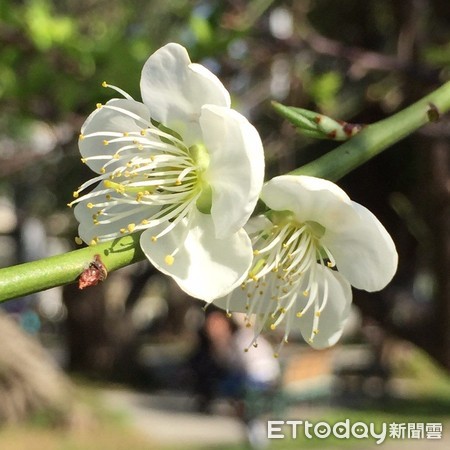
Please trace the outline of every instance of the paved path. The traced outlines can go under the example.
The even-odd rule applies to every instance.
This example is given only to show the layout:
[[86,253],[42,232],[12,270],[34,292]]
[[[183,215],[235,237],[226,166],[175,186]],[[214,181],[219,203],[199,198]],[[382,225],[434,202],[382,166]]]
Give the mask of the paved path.
[[126,410],[133,422],[142,434],[150,437],[152,442],[164,445],[200,445],[205,446],[223,444],[238,444],[243,442],[244,436],[244,431],[239,421],[232,417],[223,415],[209,415],[192,412],[192,402],[187,396],[179,394],[161,394],[155,395],[119,390],[106,390],[102,394],[105,404],[113,409],[120,411]]

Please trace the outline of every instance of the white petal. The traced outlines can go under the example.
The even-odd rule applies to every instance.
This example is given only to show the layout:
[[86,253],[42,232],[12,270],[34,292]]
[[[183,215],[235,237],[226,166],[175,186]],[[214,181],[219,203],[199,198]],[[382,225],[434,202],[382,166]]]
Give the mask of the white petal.
[[230,97],[228,92],[217,77],[203,66],[191,63],[189,56],[185,48],[178,44],[170,43],[158,50],[150,56],[143,68],[141,78],[141,92],[144,103],[150,108],[152,117],[166,126],[177,131],[188,145],[192,144],[201,136],[198,123],[201,107],[205,104],[210,104],[230,107]]
[[348,228],[340,232],[326,231],[322,240],[332,253],[335,259],[339,272],[343,274],[353,286],[369,291],[375,291],[383,289],[392,279],[397,269],[398,257],[394,243],[390,235],[376,217],[366,208],[356,202],[352,202],[353,208],[358,214],[358,220],[353,222]]
[[[228,293],[241,283],[245,277],[252,261],[252,249],[250,240],[245,231],[241,230],[225,239],[219,240],[214,237],[214,227],[211,216],[196,212],[189,222],[185,217],[173,230],[159,238],[156,242],[152,241],[151,237],[161,231],[167,224],[147,230],[141,236],[141,246],[147,257],[154,266],[164,273],[172,277],[185,292],[192,296],[209,302]],[[168,265],[165,257],[176,249],[180,248],[174,257],[173,264]]]
[[327,229],[336,230],[345,230],[349,224],[355,220],[357,214],[353,209],[351,200],[344,191],[335,184],[327,180],[308,176],[283,175],[274,178],[267,182],[262,189],[261,198],[269,208],[278,211],[288,210],[293,212],[299,222],[313,221],[318,223]]
[[[107,135],[108,132],[123,134],[125,132],[138,132],[146,127],[150,117],[149,109],[143,104],[132,100],[122,99],[112,99],[100,108],[95,110],[86,120],[83,125],[81,131],[82,135],[99,132],[105,132],[104,135],[82,138],[79,141],[79,147],[81,155],[85,158],[94,156],[105,155],[114,155],[125,143],[111,143],[104,146],[104,140],[109,140],[114,138]],[[87,159],[86,164],[95,172],[100,174],[100,170],[108,160],[91,160]],[[126,114],[126,110],[142,118],[142,122]],[[112,170],[117,166],[117,162],[108,166],[108,170]],[[123,112],[111,109],[107,106],[112,106],[115,108],[121,108]]]
[[[322,276],[318,277],[319,285],[319,299],[323,292],[325,282],[328,282],[328,298],[327,303],[319,318],[318,334],[314,336],[313,342],[309,344],[314,348],[319,349],[327,348],[335,344],[341,336],[347,319],[349,315],[352,299],[352,294],[350,285],[344,277],[338,273],[322,266],[318,265],[318,273],[322,272]],[[314,309],[312,306],[301,318],[296,318],[293,327],[299,326],[302,335],[307,343],[310,338],[313,327],[314,313]]]
[[206,179],[212,187],[212,206],[211,213],[214,223],[217,238],[232,234],[242,227],[247,221],[254,209],[262,187],[264,175],[264,158],[262,142],[258,133],[245,117],[233,110],[223,107],[207,105],[202,108],[200,120],[204,141],[210,157],[210,163],[206,175]]
[[[80,237],[84,242],[88,243],[96,237],[107,236],[115,233],[119,233],[121,228],[126,228],[130,224],[139,225],[142,220],[147,219],[153,214],[157,212],[160,207],[150,207],[147,205],[137,205],[123,204],[112,207],[108,212],[110,214],[125,214],[124,217],[106,224],[101,223],[95,224],[93,222],[93,214],[97,213],[102,207],[87,208],[87,203],[105,203],[116,200],[122,196],[111,190],[107,193],[111,196],[111,200],[106,200],[106,193],[82,201],[77,204],[74,209],[74,215],[80,224],[78,231]],[[97,218],[101,222],[104,220],[111,219],[112,216],[108,216],[101,215]],[[99,185],[91,193],[105,191],[103,186]]]
[[245,231],[250,235],[258,233],[264,230],[271,230],[274,225],[273,224],[267,217],[263,215],[259,215],[249,219],[249,220],[244,227]]

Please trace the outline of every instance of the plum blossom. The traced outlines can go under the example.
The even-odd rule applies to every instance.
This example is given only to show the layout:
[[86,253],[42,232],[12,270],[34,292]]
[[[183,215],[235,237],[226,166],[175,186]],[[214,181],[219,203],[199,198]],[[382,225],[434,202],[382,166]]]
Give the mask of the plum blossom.
[[[121,89],[104,83],[124,96],[99,105],[82,126],[79,142],[82,161],[98,175],[81,186],[74,192],[75,215],[79,222],[79,237],[90,245],[120,237],[129,233],[141,232],[140,243],[145,254],[152,264],[164,273],[170,275],[188,294],[209,302],[229,292],[243,281],[252,261],[251,241],[243,228],[253,211],[263,184],[264,160],[262,144],[258,133],[246,118],[230,107],[230,96],[218,78],[202,65],[191,63],[186,48],[171,42],[152,54],[143,67],[140,85],[143,102],[136,101]],[[83,195],[79,193],[94,185],[93,189]]]
[[285,175],[274,178],[265,184],[260,197],[270,210],[265,214],[251,219],[246,227],[252,240],[254,255],[252,266],[244,283],[227,297],[218,300],[214,303],[230,312],[246,312],[247,326],[254,326],[254,339],[250,344],[256,345],[258,336],[266,326],[272,330],[284,328],[284,336],[281,347],[293,329],[300,331],[304,339],[313,347],[319,349],[334,345],[339,340],[349,314],[352,298],[351,286],[371,292],[383,289],[394,276],[397,268],[398,256],[392,239],[378,219],[367,209],[349,198],[345,192],[332,182],[308,176]]

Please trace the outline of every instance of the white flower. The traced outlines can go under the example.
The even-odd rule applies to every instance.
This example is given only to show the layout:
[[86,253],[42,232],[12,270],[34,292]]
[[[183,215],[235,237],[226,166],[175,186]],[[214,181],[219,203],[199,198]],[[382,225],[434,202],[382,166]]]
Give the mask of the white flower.
[[350,308],[352,297],[351,286],[369,291],[379,290],[386,286],[396,272],[398,258],[395,246],[389,234],[378,220],[369,210],[353,201],[336,185],[329,181],[307,176],[293,176],[287,175],[274,178],[264,185],[261,198],[271,210],[265,215],[250,220],[246,228],[252,239],[254,251],[254,260],[246,281],[229,296],[219,300],[214,304],[230,311],[246,312],[249,326],[255,325],[254,344],[266,324],[273,330],[282,325],[285,331],[283,342],[287,342],[291,329],[299,329],[305,340],[314,348],[325,348],[335,344],[341,336]]
[[[141,78],[141,91],[143,103],[135,101],[120,89],[109,85],[127,98],[111,100],[90,115],[82,127],[79,144],[82,159],[98,176],[85,183],[74,193],[75,215],[80,223],[79,234],[84,241],[91,244],[116,238],[130,232],[143,231],[140,240],[142,249],[150,261],[161,271],[173,277],[186,293],[207,301],[228,293],[244,279],[252,260],[251,242],[243,227],[253,211],[263,183],[264,160],[261,140],[256,130],[242,115],[231,109],[229,94],[217,77],[201,65],[191,63],[186,49],[172,42],[157,51],[145,63]],[[80,197],[79,192],[98,182],[91,192]]]

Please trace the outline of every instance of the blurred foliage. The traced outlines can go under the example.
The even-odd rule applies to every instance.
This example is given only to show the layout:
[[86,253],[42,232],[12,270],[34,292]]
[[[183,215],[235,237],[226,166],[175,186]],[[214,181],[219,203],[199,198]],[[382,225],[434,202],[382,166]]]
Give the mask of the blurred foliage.
[[[448,72],[448,6],[442,1],[421,1],[409,11],[406,2],[381,0],[364,2],[353,0],[343,3],[326,0],[307,0],[302,2],[266,0],[217,2],[172,0],[167,2],[146,1],[60,0],[26,0],[20,2],[5,0],[0,7],[0,158],[7,163],[0,172],[3,179],[13,172],[28,178],[27,164],[35,161],[42,170],[32,178],[58,196],[50,199],[51,209],[63,207],[72,189],[87,172],[76,163],[75,138],[81,123],[98,101],[105,101],[115,94],[100,87],[104,78],[139,99],[139,75],[144,61],[156,48],[173,39],[187,46],[193,60],[202,61],[220,76],[234,95],[237,108],[250,115],[264,136],[269,160],[274,162],[273,175],[303,161],[298,155],[309,141],[291,140],[290,130],[279,130],[280,125],[270,112],[267,100],[274,99],[320,111],[341,119],[350,118],[360,113],[373,120],[400,107],[406,98],[413,96],[405,74],[420,66],[416,79],[430,87]],[[30,129],[39,120],[51,126],[50,134],[54,141],[51,163],[34,149],[36,137]],[[36,214],[48,215],[47,200],[32,209]],[[411,22],[423,10],[415,31]]]
[[[80,163],[76,142],[80,127],[97,102],[104,102],[117,94],[100,87],[103,80],[121,87],[138,100],[140,71],[147,57],[164,43],[175,40],[187,47],[193,61],[203,63],[219,76],[231,93],[235,107],[250,118],[262,135],[267,159],[267,178],[289,171],[333,148],[335,143],[313,141],[299,134],[272,111],[269,100],[320,112],[335,118],[358,123],[374,122],[398,110],[427,93],[450,77],[450,2],[446,0],[301,0],[232,0],[217,2],[210,0],[138,0],[134,1],[120,0],[3,0],[0,4],[0,192],[13,200],[19,221],[35,215],[44,221],[48,234],[66,237],[74,236],[77,223],[66,205],[76,187],[89,176],[89,170]],[[392,193],[399,193],[417,209],[413,214],[427,226],[426,212],[414,199],[416,195],[428,192],[423,170],[423,152],[418,139],[409,138],[342,180],[341,184],[353,198],[372,209],[392,233],[400,253],[399,273],[390,291],[407,298],[408,311],[417,311],[405,315],[402,303],[384,297],[368,311],[380,321],[390,321],[401,328],[407,319],[410,335],[420,339],[431,339],[428,328],[434,319],[430,312],[433,299],[412,291],[418,273],[432,273],[434,242],[418,243],[408,230],[409,225],[388,205]]]

